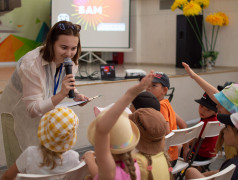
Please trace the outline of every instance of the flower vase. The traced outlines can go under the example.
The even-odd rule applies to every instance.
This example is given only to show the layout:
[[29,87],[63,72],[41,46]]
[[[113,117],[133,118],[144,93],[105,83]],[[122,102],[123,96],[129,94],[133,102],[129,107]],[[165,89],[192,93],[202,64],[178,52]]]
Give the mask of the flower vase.
[[207,57],[205,60],[206,69],[211,70],[213,69],[215,65],[215,61],[212,60],[212,57]]
[[203,55],[203,64],[206,68],[207,69],[209,70],[214,69],[216,60],[219,53],[220,52],[214,51],[207,51],[209,52],[204,52]]

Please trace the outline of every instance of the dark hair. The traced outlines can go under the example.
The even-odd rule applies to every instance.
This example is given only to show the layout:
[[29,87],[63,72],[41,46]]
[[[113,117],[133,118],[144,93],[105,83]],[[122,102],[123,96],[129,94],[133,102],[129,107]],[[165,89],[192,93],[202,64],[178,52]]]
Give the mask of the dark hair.
[[227,81],[223,84],[225,85],[218,85],[217,88],[220,92],[221,91],[227,86],[232,84],[233,83],[235,82],[231,82]]
[[75,55],[72,59],[76,65],[77,63],[78,65],[78,59],[81,53],[81,49],[80,36],[79,32],[81,28],[81,26],[67,21],[60,21],[54,25],[50,30],[47,35],[47,37],[41,50],[40,49],[40,53],[42,53],[42,57],[48,62],[52,62],[54,57],[54,52],[53,48],[54,44],[58,39],[60,35],[72,35],[79,38],[78,44],[77,47],[77,51]]

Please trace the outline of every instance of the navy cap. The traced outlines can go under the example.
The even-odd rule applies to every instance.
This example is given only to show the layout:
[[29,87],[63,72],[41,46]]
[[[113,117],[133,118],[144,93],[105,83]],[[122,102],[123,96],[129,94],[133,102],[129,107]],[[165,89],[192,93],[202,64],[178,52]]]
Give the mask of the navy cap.
[[195,102],[196,102],[208,108],[209,109],[214,111],[217,112],[216,103],[213,102],[207,94],[206,92],[202,95],[204,96],[200,99],[195,100]]
[[170,88],[170,83],[169,78],[165,73],[161,72],[155,72],[154,75],[154,77],[152,81],[154,83],[160,83],[164,86],[168,88]]

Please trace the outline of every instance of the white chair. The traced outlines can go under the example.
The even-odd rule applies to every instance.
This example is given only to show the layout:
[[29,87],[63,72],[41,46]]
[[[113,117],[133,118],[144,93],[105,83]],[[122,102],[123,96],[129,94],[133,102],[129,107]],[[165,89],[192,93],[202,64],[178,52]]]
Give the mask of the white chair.
[[[196,125],[192,127],[183,129],[176,130],[172,130],[172,135],[171,133],[169,134],[165,137],[166,147],[167,148],[171,146],[183,145],[184,144],[189,142],[194,139],[197,139],[199,136],[204,123],[205,122],[201,122]],[[189,166],[189,163],[178,159],[176,164],[174,168],[173,166],[172,174],[176,174],[181,171],[185,169]],[[189,153],[191,153],[190,151]]]
[[176,133],[173,132],[171,132],[165,136],[165,146],[166,150],[168,150],[170,146],[170,144],[172,144],[171,140],[172,141],[173,141],[173,137],[172,136]]
[[[201,178],[197,178],[196,180],[212,180],[210,179],[219,180],[230,180],[235,170],[236,166],[233,164],[231,164],[231,165],[221,171],[220,171],[217,173],[207,177]],[[190,180],[194,180],[196,179],[188,179]]]
[[209,167],[209,165],[217,159],[218,155],[208,160],[202,161],[194,161],[204,139],[208,137],[213,137],[218,136],[221,130],[222,129],[226,126],[218,121],[212,121],[207,123],[205,128],[198,143],[198,145],[196,149],[195,153],[190,163],[191,163],[191,166],[199,167],[198,166],[202,167],[204,171],[206,170],[210,170]]
[[56,174],[47,175],[29,174],[18,173],[16,179],[17,180],[73,180],[77,179],[78,180],[83,180],[85,176],[89,175],[89,173],[85,162],[83,160],[78,166],[64,173]]
[[16,160],[22,152],[22,151],[19,145],[18,140],[15,134],[14,129],[14,116],[10,113],[3,112],[2,114],[1,112],[1,120],[2,126],[3,140],[5,153],[7,165],[8,168],[12,166],[11,165],[15,163]]

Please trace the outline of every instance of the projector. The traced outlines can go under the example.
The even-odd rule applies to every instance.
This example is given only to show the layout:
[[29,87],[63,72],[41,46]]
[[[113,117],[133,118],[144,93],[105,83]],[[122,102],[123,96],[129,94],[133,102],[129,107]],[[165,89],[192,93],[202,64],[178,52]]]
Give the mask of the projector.
[[144,70],[138,69],[128,69],[124,71],[126,72],[126,74],[125,78],[129,79],[132,78],[140,78],[146,76],[146,72]]

